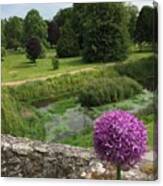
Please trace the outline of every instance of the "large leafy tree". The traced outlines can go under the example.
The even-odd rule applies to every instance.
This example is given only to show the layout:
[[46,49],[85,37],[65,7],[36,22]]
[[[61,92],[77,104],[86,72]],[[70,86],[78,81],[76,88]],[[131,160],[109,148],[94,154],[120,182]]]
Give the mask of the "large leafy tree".
[[26,42],[31,37],[37,37],[44,43],[46,42],[47,36],[47,25],[43,19],[40,15],[38,11],[34,9],[33,9],[29,11],[26,16],[24,20],[24,41]]
[[73,30],[69,21],[66,21],[66,22],[62,28],[61,31],[61,36],[59,40],[58,41],[57,46],[56,50],[57,48],[57,53],[59,57],[70,57],[79,55],[79,46],[77,38],[74,31]]
[[141,10],[138,17],[136,25],[135,36],[135,41],[141,44],[142,42],[146,42],[151,43],[153,39],[153,28],[154,12],[152,7],[148,6],[143,6]]
[[83,57],[84,61],[89,62],[94,62],[98,61],[105,62],[117,60],[122,60],[126,58],[128,54],[128,43],[129,39],[128,26],[128,19],[125,18],[128,17],[128,12],[125,7],[123,3],[89,3],[83,7],[87,15],[85,16],[86,18],[83,24],[84,24],[83,39]]
[[[10,49],[16,49],[22,45],[23,29],[23,19],[19,17],[15,16],[10,18],[6,21],[5,22],[5,26],[4,35],[6,35],[2,37],[5,37],[1,39],[5,39],[6,47]],[[3,43],[3,40],[2,41]]]

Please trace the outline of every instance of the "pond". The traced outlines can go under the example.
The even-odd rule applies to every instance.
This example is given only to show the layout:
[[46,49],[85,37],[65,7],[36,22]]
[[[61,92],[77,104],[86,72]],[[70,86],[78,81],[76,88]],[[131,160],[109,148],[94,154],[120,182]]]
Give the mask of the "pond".
[[45,124],[44,122],[45,132],[45,140],[48,142],[57,142],[64,141],[64,139],[68,138],[77,134],[78,134],[85,129],[93,126],[93,121],[104,112],[113,110],[118,109],[122,109],[128,111],[132,113],[136,113],[143,112],[152,108],[153,100],[153,93],[146,90],[145,89],[142,93],[135,96],[129,99],[114,103],[107,104],[96,107],[88,108],[83,107],[79,104],[75,98],[66,99],[46,105],[42,104],[44,106],[37,108],[37,109],[42,116],[43,118],[47,117]]

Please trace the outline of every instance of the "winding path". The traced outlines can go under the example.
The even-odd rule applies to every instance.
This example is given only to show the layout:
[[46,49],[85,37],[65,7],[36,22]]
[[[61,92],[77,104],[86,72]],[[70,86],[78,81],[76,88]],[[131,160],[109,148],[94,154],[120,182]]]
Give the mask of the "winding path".
[[8,86],[10,87],[24,84],[28,82],[39,81],[37,80],[42,81],[44,81],[50,78],[59,77],[65,74],[71,74],[71,75],[83,72],[93,71],[98,70],[94,67],[88,67],[86,68],[81,69],[79,70],[74,70],[70,72],[64,73],[60,73],[53,75],[51,75],[40,77],[29,79],[15,81],[9,82],[2,82],[1,85],[4,86]]

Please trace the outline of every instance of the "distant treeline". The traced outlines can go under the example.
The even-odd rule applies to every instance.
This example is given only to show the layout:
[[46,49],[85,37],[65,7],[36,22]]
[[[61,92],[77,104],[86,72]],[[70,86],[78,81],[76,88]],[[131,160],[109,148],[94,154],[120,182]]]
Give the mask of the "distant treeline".
[[157,7],[144,6],[139,13],[137,6],[129,5],[122,3],[74,3],[73,7],[62,9],[54,16],[52,20],[45,20],[42,18],[37,10],[33,9],[28,12],[24,19],[16,16],[1,20],[1,30],[2,46],[3,48],[17,50],[21,48],[25,48],[28,41],[31,38],[37,37],[39,40],[42,47],[50,48],[56,47],[57,53],[59,57],[65,57],[82,55],[84,60],[89,62],[100,61],[106,62],[104,61],[122,60],[128,56],[128,49],[131,43],[136,43],[141,44],[145,42],[151,44],[157,42]]

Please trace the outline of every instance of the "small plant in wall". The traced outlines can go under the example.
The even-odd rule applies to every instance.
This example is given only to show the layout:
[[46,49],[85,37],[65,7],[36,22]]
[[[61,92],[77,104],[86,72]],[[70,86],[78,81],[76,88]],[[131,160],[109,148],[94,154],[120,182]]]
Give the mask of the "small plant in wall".
[[116,111],[107,112],[103,114],[103,115],[96,119],[95,123],[94,132],[94,146],[98,157],[102,160],[108,161],[110,162],[117,167],[117,179],[120,180],[121,178],[121,170],[127,170],[132,167],[138,162],[139,162],[146,151],[147,149],[147,132],[144,126],[144,123],[137,118],[133,115],[125,111],[120,110],[116,110]]

